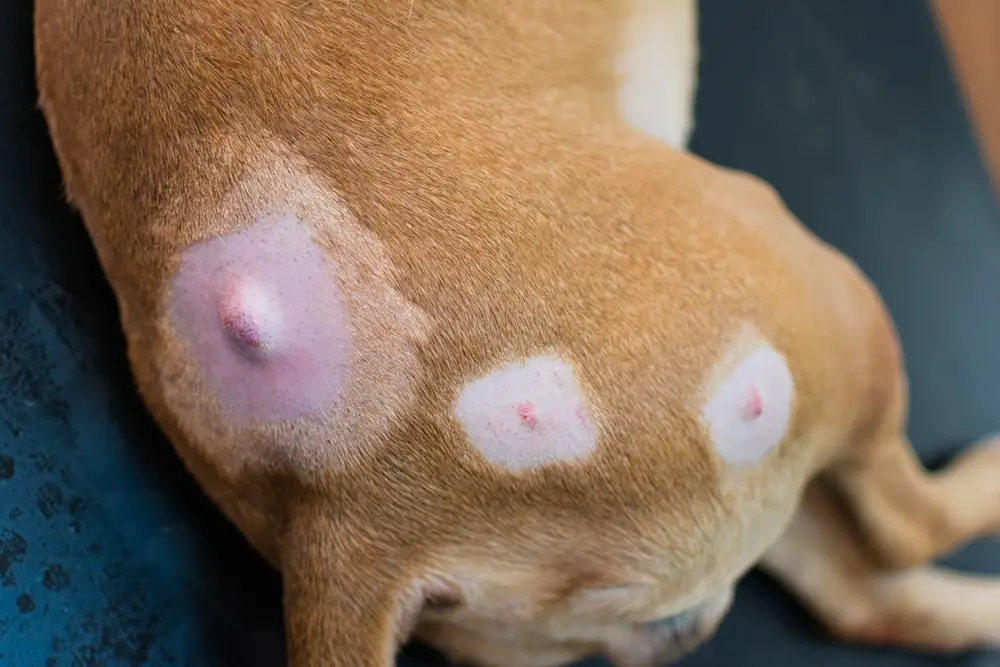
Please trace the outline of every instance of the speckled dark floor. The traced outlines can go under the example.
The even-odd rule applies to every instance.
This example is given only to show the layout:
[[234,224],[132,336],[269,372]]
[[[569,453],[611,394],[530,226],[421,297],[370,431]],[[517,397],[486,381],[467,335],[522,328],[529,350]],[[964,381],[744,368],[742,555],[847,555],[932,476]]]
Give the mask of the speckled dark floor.
[[[61,202],[57,170],[33,97],[30,0],[0,2],[0,373],[0,664],[4,667],[189,666],[280,667],[283,663],[277,579],[199,495],[142,409],[129,380],[113,302],[80,224]],[[702,0],[704,51],[695,150],[718,162],[750,170],[770,180],[807,224],[855,258],[880,286],[899,324],[913,378],[911,434],[927,461],[938,463],[963,442],[1000,428],[1000,316],[995,290],[1000,281],[1000,220],[924,4],[910,0],[842,0],[836,3],[795,0]],[[688,667],[743,664],[890,667],[1000,665],[997,656],[974,655],[952,660],[838,646],[827,640],[792,601],[765,579],[752,574],[740,588],[736,606],[715,640],[683,663]],[[963,567],[1000,572],[1000,544],[973,547],[952,560]],[[412,646],[399,663],[413,667],[441,665],[427,652]]]

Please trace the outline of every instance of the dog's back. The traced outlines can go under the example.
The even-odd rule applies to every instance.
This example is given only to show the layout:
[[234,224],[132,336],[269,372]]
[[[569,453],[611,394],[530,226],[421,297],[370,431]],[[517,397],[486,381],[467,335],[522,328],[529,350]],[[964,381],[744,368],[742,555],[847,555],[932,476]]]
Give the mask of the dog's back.
[[412,626],[456,655],[506,665],[548,665],[620,642],[624,629],[686,610],[711,607],[781,533],[807,480],[847,441],[869,440],[900,420],[904,397],[894,333],[874,292],[851,264],[803,230],[765,184],[673,149],[622,96],[622,54],[647,11],[653,21],[668,2],[400,1],[150,0],[140,3],[39,0],[37,6],[40,95],[65,174],[68,196],[81,212],[117,297],[139,390],[205,490],[263,553],[285,572],[294,664],[378,665]]

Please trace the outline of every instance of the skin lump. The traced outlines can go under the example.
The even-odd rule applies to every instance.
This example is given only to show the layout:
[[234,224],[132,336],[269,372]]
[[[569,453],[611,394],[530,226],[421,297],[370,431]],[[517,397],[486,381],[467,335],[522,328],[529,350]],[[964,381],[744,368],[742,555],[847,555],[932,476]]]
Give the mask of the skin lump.
[[192,350],[206,385],[214,393],[227,416],[236,423],[288,420],[321,412],[338,399],[347,381],[347,368],[351,344],[347,316],[329,261],[313,243],[307,230],[291,215],[261,220],[237,233],[204,241],[186,249],[172,283],[169,317],[179,336]]

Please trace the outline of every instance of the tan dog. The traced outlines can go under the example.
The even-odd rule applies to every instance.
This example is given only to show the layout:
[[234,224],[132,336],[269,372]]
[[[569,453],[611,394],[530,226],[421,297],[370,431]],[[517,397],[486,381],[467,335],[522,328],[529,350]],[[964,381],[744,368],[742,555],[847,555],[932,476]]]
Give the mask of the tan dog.
[[135,378],[152,412],[205,490],[283,575],[292,667],[384,667],[413,632],[462,662],[486,666],[542,667],[603,651],[620,667],[649,666],[681,654],[711,634],[730,604],[734,582],[758,561],[840,637],[935,649],[960,649],[1000,642],[1000,582],[926,567],[928,560],[1000,526],[1000,447],[978,447],[939,476],[924,472],[902,432],[908,400],[896,336],[878,295],[853,264],[806,232],[764,182],[711,165],[678,149],[688,131],[696,61],[691,0],[142,0],[37,0],[37,57],[41,97],[72,202],[80,211],[117,297]]

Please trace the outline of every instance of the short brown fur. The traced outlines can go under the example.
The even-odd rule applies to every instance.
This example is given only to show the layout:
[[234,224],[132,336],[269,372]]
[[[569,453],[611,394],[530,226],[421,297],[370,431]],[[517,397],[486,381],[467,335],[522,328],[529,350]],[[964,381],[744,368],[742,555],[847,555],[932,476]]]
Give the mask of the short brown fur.
[[[593,2],[413,0],[144,0],[37,0],[37,55],[41,101],[61,163],[69,199],[79,209],[117,296],[137,384],[150,409],[207,493],[285,576],[290,659],[292,666],[385,667],[411,630],[457,658],[485,666],[542,667],[605,651],[622,667],[650,667],[709,636],[727,608],[733,582],[759,560],[833,630],[848,638],[950,650],[1000,641],[1000,584],[921,569],[930,558],[1000,525],[999,448],[978,448],[941,476],[931,477],[917,463],[903,434],[907,392],[895,333],[878,295],[853,264],[802,228],[768,185],[667,146],[622,122],[612,103],[616,80],[610,63],[632,5],[624,0]],[[338,242],[326,212],[343,209],[386,255],[370,265],[412,309],[419,365],[399,391],[413,395],[382,421],[366,424],[364,447],[342,465],[310,467],[290,455],[240,459],[219,455],[212,433],[291,451],[302,438],[323,438],[315,424],[286,424],[234,433],[193,378],[198,372],[166,315],[170,279],[184,250],[199,241],[239,230],[282,200],[332,243]],[[570,358],[599,401],[600,450],[589,460],[512,474],[474,457],[450,411],[456,387],[499,362],[552,349]],[[739,335],[762,337],[788,358],[797,388],[791,428],[779,448],[758,466],[734,469],[715,457],[697,415],[704,380]],[[678,631],[648,624],[685,611],[693,621]],[[973,583],[981,590],[970,611],[957,604]]]

